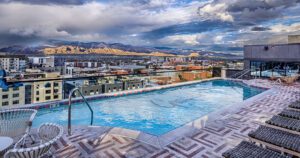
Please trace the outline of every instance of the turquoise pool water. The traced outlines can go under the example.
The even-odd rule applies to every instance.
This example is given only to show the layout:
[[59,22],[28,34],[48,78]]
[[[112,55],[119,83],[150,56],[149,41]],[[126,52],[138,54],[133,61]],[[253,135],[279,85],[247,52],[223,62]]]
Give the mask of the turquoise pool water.
[[[109,98],[90,102],[91,106],[94,111],[94,125],[117,127],[125,128],[142,131],[154,135],[161,135],[166,133],[198,118],[207,114],[242,101],[260,93],[264,91],[264,90],[247,86],[241,83],[223,80],[214,80],[191,85],[167,89],[145,93],[113,98]],[[34,127],[46,122],[52,122],[67,126],[67,117],[68,115],[67,106],[55,108],[39,110],[37,116],[34,121]],[[81,103],[73,106],[72,113],[72,125],[88,125],[90,121],[90,113],[87,107]]]

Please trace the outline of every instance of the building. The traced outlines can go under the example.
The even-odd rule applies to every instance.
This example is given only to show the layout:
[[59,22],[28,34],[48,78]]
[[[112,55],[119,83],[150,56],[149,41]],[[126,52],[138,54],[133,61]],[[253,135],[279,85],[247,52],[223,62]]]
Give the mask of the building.
[[[73,88],[74,89],[76,86],[81,91],[84,96],[88,96],[102,94],[104,92],[104,88],[102,83],[97,81],[98,80],[78,80],[74,81],[66,81],[64,85],[64,89],[65,97],[66,99]],[[76,97],[80,96],[80,95],[76,90],[75,95]]]
[[25,103],[25,87],[22,85],[18,85],[20,86],[13,86],[6,89],[7,88],[0,88],[0,107],[9,106],[13,106],[24,105]]
[[21,72],[25,71],[26,67],[26,57],[23,55],[1,55],[0,58],[0,69],[4,69],[5,71],[9,73],[14,72]]
[[43,56],[39,57],[28,57],[29,59],[29,61],[32,67],[50,68],[53,68],[55,65],[55,57],[53,56]]
[[12,84],[8,84],[4,78],[6,77],[6,73],[4,70],[0,70],[0,107],[9,106],[25,105],[24,104],[25,102],[25,98],[24,93],[25,95],[25,89],[23,84],[18,83]]
[[196,71],[192,71],[188,72],[180,72],[179,75],[179,80],[182,81],[190,81],[204,79],[208,78],[212,76],[210,72],[206,71],[200,71],[202,72]]
[[204,69],[204,66],[196,65],[177,65],[175,68],[176,71],[181,71],[185,70],[189,71],[196,70],[200,70]]
[[76,61],[78,62],[65,62],[64,65],[64,69],[62,74],[71,76],[75,76],[87,74],[96,74],[106,69],[102,66],[106,64],[102,64],[99,62],[81,61],[80,62]]
[[25,86],[26,100],[26,104],[34,103],[38,103],[45,102],[61,100],[63,98],[62,93],[62,80],[54,80],[50,81],[38,81],[31,83],[26,84]]
[[289,76],[293,76],[299,74],[300,68],[300,43],[296,44],[287,44],[265,45],[248,45],[244,46],[244,68],[250,70],[252,76],[265,77],[272,77]]
[[144,81],[139,79],[126,79],[124,80],[123,81],[123,86],[124,90],[130,90],[142,88],[144,87]]
[[[117,92],[127,90],[132,90],[142,88],[144,87],[144,80],[135,78],[127,78],[119,79],[115,76],[111,76],[109,77],[104,77],[100,79],[90,80],[86,80],[66,81],[64,84],[64,89],[65,97],[68,97],[70,91],[76,87],[81,91],[84,96],[89,96],[101,94],[106,93]],[[79,97],[79,95],[78,91],[77,93],[76,91],[75,96]]]

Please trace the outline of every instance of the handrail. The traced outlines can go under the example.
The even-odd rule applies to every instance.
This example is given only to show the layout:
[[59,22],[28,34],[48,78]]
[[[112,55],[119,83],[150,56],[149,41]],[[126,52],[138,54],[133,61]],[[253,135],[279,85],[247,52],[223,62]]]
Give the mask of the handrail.
[[236,78],[238,79],[242,77],[251,71],[250,69],[245,69],[243,73],[239,76]]
[[230,76],[230,78],[234,78],[238,79],[243,76],[250,72],[252,70],[248,69],[244,69],[244,70],[238,72]]
[[242,73],[243,73],[244,70],[240,71],[230,76],[230,78],[235,78]]
[[71,90],[69,94],[69,99],[68,114],[68,135],[71,135],[71,114],[72,100],[72,96],[74,92],[78,91],[81,96],[88,107],[91,113],[91,120],[90,125],[94,124],[93,123],[93,111],[91,107],[87,101],[84,96],[79,89],[80,88],[75,88]]

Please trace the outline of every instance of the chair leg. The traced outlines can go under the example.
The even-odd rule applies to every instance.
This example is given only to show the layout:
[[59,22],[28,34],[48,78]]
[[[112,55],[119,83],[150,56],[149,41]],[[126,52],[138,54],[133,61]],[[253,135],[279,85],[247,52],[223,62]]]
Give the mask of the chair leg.
[[52,158],[56,158],[55,154],[52,154],[54,153],[50,150],[52,149],[50,148],[47,154],[48,155]]
[[35,142],[35,141],[34,137],[30,134],[27,136],[29,136],[32,142],[33,145]]
[[24,137],[20,146],[23,148],[24,146],[25,148],[26,137]]

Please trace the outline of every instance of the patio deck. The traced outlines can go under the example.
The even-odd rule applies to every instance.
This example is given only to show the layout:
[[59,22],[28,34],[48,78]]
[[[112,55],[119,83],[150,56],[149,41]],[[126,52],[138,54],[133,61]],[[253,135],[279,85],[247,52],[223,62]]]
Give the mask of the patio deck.
[[291,86],[272,86],[268,81],[244,81],[250,84],[262,87],[273,87],[269,92],[259,99],[252,100],[250,104],[241,103],[241,107],[234,112],[230,111],[223,111],[221,114],[222,117],[207,123],[205,127],[188,136],[184,136],[173,142],[161,148],[147,144],[137,140],[110,132],[111,128],[105,127],[74,127],[71,137],[66,134],[60,139],[58,143],[54,145],[53,152],[56,157],[82,157],[121,158],[171,158],[175,157],[184,158],[199,157],[208,158],[221,157],[221,154],[228,149],[233,147],[240,143],[243,140],[248,140],[247,134],[252,130],[256,129],[259,125],[264,124],[265,121],[281,111],[289,105],[290,103],[300,99],[300,84],[298,83]]

